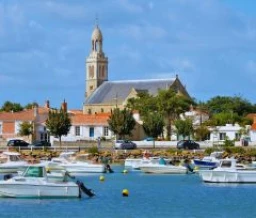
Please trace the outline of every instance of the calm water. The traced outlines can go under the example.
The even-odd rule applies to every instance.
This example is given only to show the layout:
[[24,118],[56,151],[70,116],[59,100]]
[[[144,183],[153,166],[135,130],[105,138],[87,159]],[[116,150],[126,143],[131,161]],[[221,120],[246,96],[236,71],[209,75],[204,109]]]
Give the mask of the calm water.
[[[255,205],[256,193],[256,185],[207,185],[201,182],[198,175],[148,175],[138,172],[130,172],[127,174],[122,174],[122,167],[114,167],[115,174],[105,174],[105,182],[99,182],[99,175],[94,175],[79,177],[84,182],[87,187],[95,190],[97,196],[90,199],[85,196],[81,199],[46,199],[42,200],[32,199],[0,199],[0,217],[3,218],[26,218],[39,218],[43,217],[52,218],[78,218],[82,217],[95,218],[137,218],[194,217],[198,218],[213,217],[230,217],[234,218],[249,217],[256,217],[256,209]],[[129,197],[122,197],[121,193],[124,188],[129,190]]]

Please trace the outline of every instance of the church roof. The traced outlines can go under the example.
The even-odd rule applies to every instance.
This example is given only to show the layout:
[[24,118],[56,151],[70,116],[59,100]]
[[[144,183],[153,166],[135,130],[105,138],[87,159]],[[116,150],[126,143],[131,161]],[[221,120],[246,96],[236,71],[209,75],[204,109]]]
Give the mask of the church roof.
[[106,81],[93,92],[92,95],[87,98],[85,104],[106,104],[111,103],[109,104],[119,103],[123,102],[128,96],[132,90],[133,89],[134,89],[138,92],[144,91],[144,90],[153,95],[157,94],[158,90],[160,89],[164,89],[168,88],[175,82],[176,78],[173,78],[169,79],[162,79],[140,80],[135,80],[113,81]]

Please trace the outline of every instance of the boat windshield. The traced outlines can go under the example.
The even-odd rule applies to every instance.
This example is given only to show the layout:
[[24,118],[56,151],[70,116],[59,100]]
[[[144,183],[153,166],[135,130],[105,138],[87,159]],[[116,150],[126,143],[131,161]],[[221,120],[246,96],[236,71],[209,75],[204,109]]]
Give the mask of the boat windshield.
[[44,171],[43,167],[34,166],[30,166],[30,168],[29,166],[25,172],[24,171],[24,176],[27,177],[43,177],[44,175]]
[[20,161],[20,157],[16,155],[10,155],[10,161],[14,162],[19,161]]
[[232,164],[231,161],[225,161],[227,160],[223,161],[222,160],[221,167],[224,168],[230,168]]

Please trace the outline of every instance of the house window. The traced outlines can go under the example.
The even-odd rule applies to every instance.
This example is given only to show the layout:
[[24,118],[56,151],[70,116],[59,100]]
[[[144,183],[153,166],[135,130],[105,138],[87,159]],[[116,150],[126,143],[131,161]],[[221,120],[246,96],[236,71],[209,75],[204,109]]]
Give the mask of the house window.
[[105,112],[104,111],[103,107],[102,109],[101,107],[101,113]]
[[108,136],[109,134],[109,127],[105,127],[104,126],[103,131],[104,136]]
[[235,140],[238,141],[240,140],[241,135],[239,133],[235,133]]
[[76,126],[75,129],[75,134],[76,136],[80,136],[80,126]]
[[220,133],[219,136],[220,141],[221,140],[225,140],[226,138],[226,133]]
[[90,86],[90,90],[93,90],[93,86]]

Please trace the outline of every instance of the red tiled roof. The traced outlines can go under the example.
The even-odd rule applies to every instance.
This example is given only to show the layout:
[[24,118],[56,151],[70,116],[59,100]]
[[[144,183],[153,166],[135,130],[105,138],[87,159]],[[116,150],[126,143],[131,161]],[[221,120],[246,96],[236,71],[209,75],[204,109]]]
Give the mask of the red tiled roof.
[[255,132],[256,128],[256,123],[253,123],[251,127],[251,130],[254,130]]
[[250,119],[254,119],[255,116],[256,118],[256,113],[249,113],[251,114],[247,114],[246,117]]
[[[34,109],[27,109],[29,110],[25,110],[18,112],[0,112],[0,121],[30,121],[34,120]],[[48,114],[49,110],[48,108],[42,107],[38,107],[38,113],[39,115]]]
[[68,113],[77,114],[83,114],[83,111],[81,110],[76,109],[75,109],[68,110]]
[[71,123],[74,125],[82,125],[80,124],[89,125],[107,125],[107,120],[109,119],[110,113],[102,113],[100,114],[75,114],[70,117],[71,119]]

